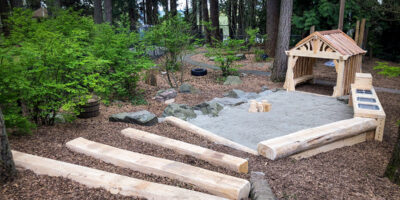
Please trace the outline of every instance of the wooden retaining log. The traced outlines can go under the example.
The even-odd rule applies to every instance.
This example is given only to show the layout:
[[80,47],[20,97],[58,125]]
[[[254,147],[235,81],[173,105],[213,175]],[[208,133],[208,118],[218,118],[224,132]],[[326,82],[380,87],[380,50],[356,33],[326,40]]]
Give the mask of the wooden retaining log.
[[165,118],[165,122],[178,127],[205,138],[218,144],[220,144],[239,150],[255,155],[258,155],[258,152],[250,148],[237,143],[208,131],[194,125],[190,123],[175,117],[171,116]]
[[143,131],[136,129],[128,128],[121,131],[122,134],[127,137],[151,144],[156,145],[173,150],[178,153],[184,155],[188,155],[208,162],[217,166],[219,166],[241,173],[248,173],[248,161],[245,159],[237,157],[231,155],[218,152],[199,146],[176,140],[154,134]]
[[356,117],[351,119],[343,120],[325,125],[309,129],[302,130],[291,134],[276,138],[260,142],[258,145],[258,150],[259,154],[273,160],[318,147],[334,142],[341,139],[352,137],[371,130],[375,130],[377,126],[377,121],[373,119],[365,118],[360,118]]
[[64,162],[15,151],[12,151],[14,160],[17,167],[19,167],[30,170],[37,174],[59,177],[63,177],[72,180],[89,187],[94,188],[102,188],[113,194],[118,194],[126,196],[131,196],[157,200],[173,199],[176,200],[193,199],[202,200],[206,199],[221,200],[225,198],[219,197],[186,189],[155,183],[133,178],[86,167]]
[[83,138],[77,138],[67,143],[66,146],[71,150],[88,155],[120,167],[128,168],[142,173],[160,176],[178,180],[187,183],[192,184],[212,194],[222,197],[232,199],[243,199],[249,197],[250,185],[249,181],[235,177],[215,172],[197,167],[174,161],[155,157],[146,155],[117,148],[103,144],[87,140]]

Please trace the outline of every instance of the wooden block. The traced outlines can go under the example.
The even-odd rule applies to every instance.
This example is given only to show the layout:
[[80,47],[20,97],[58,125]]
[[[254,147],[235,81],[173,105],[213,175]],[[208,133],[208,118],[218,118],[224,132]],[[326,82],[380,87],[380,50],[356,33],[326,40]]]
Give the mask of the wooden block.
[[377,121],[373,119],[365,118],[360,118],[356,117],[351,119],[343,120],[336,122],[313,128],[303,130],[287,135],[260,142],[258,145],[258,150],[259,154],[264,156],[272,160],[292,155],[301,152],[323,146],[327,144],[331,143],[335,141],[358,135],[367,131],[374,130],[377,126]]
[[37,156],[23,153],[16,151],[12,151],[15,164],[18,167],[33,171],[35,173],[41,175],[45,175],[59,177],[63,177],[77,182],[91,188],[102,188],[113,194],[118,194],[126,196],[130,196],[156,200],[173,199],[177,200],[192,199],[202,200],[207,199],[211,199],[218,200],[223,198],[190,190],[151,182],[120,175],[82,166]]
[[208,162],[217,166],[219,166],[241,173],[248,173],[248,161],[242,158],[237,157],[208,149],[195,145],[172,139],[132,128],[128,128],[121,131],[124,136],[147,143],[160,146],[166,148],[173,150],[178,153],[184,155],[188,155]]
[[264,107],[262,103],[261,102],[257,102],[257,108],[258,112],[264,112]]
[[267,102],[269,101],[266,100],[262,100],[263,110],[263,112],[269,112],[271,108],[271,104]]
[[332,143],[312,149],[303,152],[290,156],[290,157],[295,159],[298,160],[305,158],[311,157],[320,153],[326,152],[347,146],[351,146],[359,143],[364,142],[367,140],[367,133],[362,133],[362,134],[351,137],[350,138],[342,139]]
[[192,184],[212,194],[222,197],[232,199],[243,199],[248,197],[250,190],[250,183],[246,180],[211,171],[197,167],[174,161],[155,157],[120,149],[103,144],[87,140],[83,138],[77,138],[67,143],[66,146],[71,150],[88,155],[120,167],[128,168],[142,173],[171,178],[185,183]]
[[242,151],[255,155],[258,155],[257,151],[237,143],[208,131],[194,125],[190,123],[175,117],[171,116],[165,118],[165,122],[178,127],[205,138],[218,144],[220,144]]
[[248,112],[257,112],[258,111],[257,106],[257,102],[254,100],[250,100],[250,106]]
[[372,75],[369,73],[356,73],[355,78],[355,83],[354,81],[355,87],[356,89],[371,90],[372,86]]

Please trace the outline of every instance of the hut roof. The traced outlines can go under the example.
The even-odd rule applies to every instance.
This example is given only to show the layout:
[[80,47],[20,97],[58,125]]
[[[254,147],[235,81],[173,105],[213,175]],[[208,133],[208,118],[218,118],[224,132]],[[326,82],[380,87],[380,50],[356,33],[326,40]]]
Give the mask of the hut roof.
[[41,8],[38,9],[33,12],[33,18],[44,18],[48,17],[48,12],[46,8],[41,7]]
[[361,54],[365,54],[367,52],[366,51],[359,47],[353,39],[346,34],[340,30],[329,30],[327,31],[323,31],[315,32],[311,34],[296,44],[295,48],[296,48],[306,43],[314,38],[318,37],[320,39],[332,48],[338,52],[343,55],[350,56]]

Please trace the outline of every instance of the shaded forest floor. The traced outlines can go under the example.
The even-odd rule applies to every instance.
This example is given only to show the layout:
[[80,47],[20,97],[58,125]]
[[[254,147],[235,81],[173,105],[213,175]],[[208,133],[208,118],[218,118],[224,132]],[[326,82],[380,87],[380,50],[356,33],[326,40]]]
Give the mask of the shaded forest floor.
[[[390,157],[396,138],[397,125],[396,121],[400,119],[400,94],[377,93],[387,115],[384,138],[383,142],[367,142],[317,155],[313,157],[297,161],[289,158],[272,161],[260,156],[254,156],[219,145],[185,131],[163,123],[148,127],[122,123],[108,122],[109,115],[120,112],[131,112],[145,109],[160,116],[166,105],[152,99],[158,90],[168,88],[168,84],[158,75],[158,87],[140,84],[139,88],[143,89],[148,105],[134,106],[127,102],[116,102],[108,106],[101,105],[101,116],[88,119],[79,119],[71,123],[57,124],[52,127],[41,127],[37,129],[35,134],[30,136],[10,136],[11,149],[59,160],[146,180],[201,191],[202,190],[194,186],[170,179],[151,175],[146,175],[135,171],[114,166],[90,157],[75,153],[66,148],[65,143],[77,137],[83,137],[87,139],[128,150],[173,160],[234,176],[249,179],[249,175],[244,175],[215,166],[188,156],[181,156],[167,149],[127,139],[120,134],[121,130],[128,127],[136,128],[157,134],[191,143],[244,158],[249,158],[249,171],[259,171],[264,172],[269,183],[276,196],[281,199],[400,199],[400,188],[389,181],[383,174]],[[63,178],[43,176],[38,176],[29,171],[20,171],[16,180],[0,187],[0,199],[136,199],[111,194],[101,189],[91,189]],[[264,84],[270,88],[282,87],[282,83],[272,83],[268,77],[252,75],[242,76],[243,84],[236,86],[226,86],[221,83],[219,71],[209,70],[209,75],[202,77],[191,77],[189,69],[194,67],[190,65],[184,76],[185,81],[201,91],[195,94],[178,94],[175,102],[190,105],[195,105],[212,99],[216,97],[222,97],[223,93],[235,88],[250,92],[259,92]],[[373,73],[375,86],[400,89],[400,79],[389,79]],[[306,84],[298,87],[298,90],[330,95],[332,91],[331,87]],[[322,70],[326,69],[316,69],[315,72],[324,79],[336,79]],[[363,70],[369,72],[369,67]],[[328,69],[334,72],[332,68]]]

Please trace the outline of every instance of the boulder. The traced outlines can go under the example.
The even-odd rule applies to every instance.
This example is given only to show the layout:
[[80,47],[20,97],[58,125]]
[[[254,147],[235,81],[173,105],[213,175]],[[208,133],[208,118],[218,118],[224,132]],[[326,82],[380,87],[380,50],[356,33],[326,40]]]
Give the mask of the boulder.
[[218,116],[219,112],[223,109],[223,106],[220,104],[216,102],[204,102],[206,103],[199,104],[195,106],[196,111],[197,110],[200,110],[203,114],[208,115],[210,115],[214,117]]
[[236,98],[225,97],[223,98],[215,98],[209,102],[215,102],[220,104],[224,106],[235,106],[240,105],[247,102],[247,100],[246,99]]
[[241,90],[235,89],[234,89],[230,91],[223,94],[225,95],[222,96],[226,97],[235,98],[240,98],[245,96],[245,92]]
[[261,200],[275,200],[277,199],[273,192],[272,191],[265,177],[265,174],[262,172],[251,172],[250,174],[251,192],[250,197],[251,195],[252,199]]
[[176,90],[175,90],[171,88],[171,89],[164,90],[160,90],[158,91],[156,96],[155,98],[156,100],[161,102],[164,101],[175,98],[177,95],[177,94]]
[[211,61],[214,61],[216,58],[216,56],[213,56],[209,57],[210,62]]
[[179,88],[179,92],[182,93],[195,93],[196,91],[196,89],[191,85],[187,83],[183,83]]
[[239,59],[237,60],[245,60],[246,58],[245,54],[236,54],[235,57]]
[[109,121],[114,122],[122,122],[136,124],[144,126],[151,126],[159,122],[155,114],[151,113],[150,112],[146,110],[141,110],[143,111],[135,112],[125,112],[111,115],[109,118]]
[[337,97],[337,100],[343,102],[344,104],[348,104],[349,102],[349,95],[344,95],[346,96],[341,96]]
[[226,82],[225,80],[224,85],[238,85],[242,84],[242,82],[238,76],[229,76],[226,78]]
[[165,109],[163,113],[163,117],[172,116],[185,120],[198,117],[197,116],[196,113],[195,113],[193,108],[187,105],[182,104],[178,104],[172,103],[173,104],[169,104]]
[[269,87],[267,86],[262,86],[261,88],[261,92],[268,90],[269,90]]

